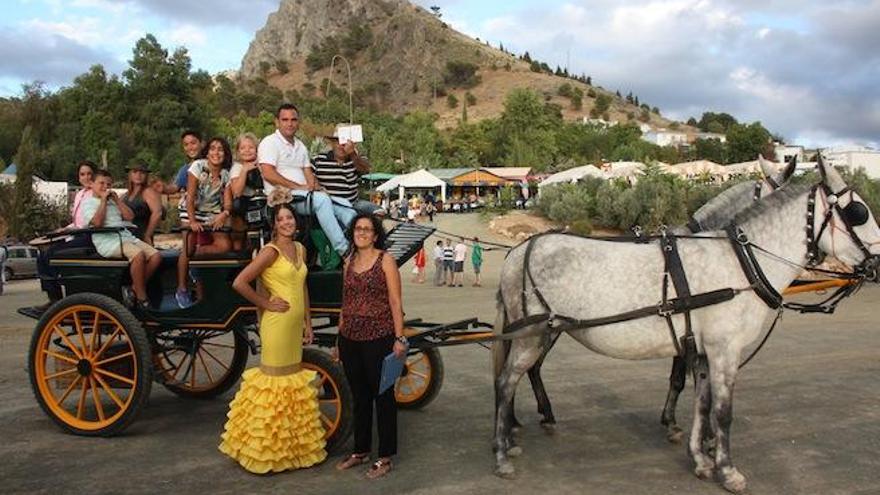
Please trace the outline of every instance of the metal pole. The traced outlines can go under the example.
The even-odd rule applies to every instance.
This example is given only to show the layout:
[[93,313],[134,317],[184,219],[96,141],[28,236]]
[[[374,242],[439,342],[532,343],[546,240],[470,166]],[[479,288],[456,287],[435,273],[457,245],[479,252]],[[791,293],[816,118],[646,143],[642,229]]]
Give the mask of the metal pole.
[[337,59],[344,61],[347,69],[348,81],[349,109],[350,118],[348,123],[353,126],[353,108],[352,85],[351,70],[349,62],[344,56],[337,54],[331,59],[330,72],[327,83],[325,94],[329,97],[330,86],[334,72],[335,67],[335,63]]

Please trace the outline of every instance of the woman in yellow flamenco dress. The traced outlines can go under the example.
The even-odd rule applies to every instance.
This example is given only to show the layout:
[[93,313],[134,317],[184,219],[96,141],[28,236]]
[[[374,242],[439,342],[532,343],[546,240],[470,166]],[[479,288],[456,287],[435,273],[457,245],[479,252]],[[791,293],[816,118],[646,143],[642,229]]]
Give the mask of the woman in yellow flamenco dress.
[[[295,217],[287,204],[274,207],[274,238],[236,278],[232,286],[262,311],[260,326],[261,348],[261,366],[244,371],[241,387],[232,402],[219,449],[248,471],[259,474],[309,467],[326,459],[324,432],[319,415],[317,391],[313,384],[317,373],[301,367],[303,341],[311,343],[312,331],[308,311],[309,303],[305,280],[307,272],[303,246],[292,239],[296,229]],[[258,276],[269,293],[269,297],[257,293],[250,284]]]

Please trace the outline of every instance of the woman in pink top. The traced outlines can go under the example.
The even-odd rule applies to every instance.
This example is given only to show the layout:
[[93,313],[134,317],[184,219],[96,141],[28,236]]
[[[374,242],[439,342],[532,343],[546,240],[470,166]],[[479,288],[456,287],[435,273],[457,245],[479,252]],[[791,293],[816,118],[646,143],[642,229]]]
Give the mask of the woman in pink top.
[[71,211],[72,223],[65,228],[70,229],[79,229],[88,227],[82,216],[82,211],[81,207],[85,199],[90,198],[93,194],[91,187],[93,180],[94,174],[97,168],[95,164],[88,160],[82,160],[77,167],[77,174],[79,182],[82,188],[76,193]]

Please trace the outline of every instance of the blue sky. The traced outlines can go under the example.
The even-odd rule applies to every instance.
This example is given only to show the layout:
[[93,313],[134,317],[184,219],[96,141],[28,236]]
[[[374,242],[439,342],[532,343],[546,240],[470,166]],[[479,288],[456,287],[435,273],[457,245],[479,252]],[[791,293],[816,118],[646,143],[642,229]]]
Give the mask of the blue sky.
[[[685,119],[707,110],[726,111],[745,121],[759,120],[789,140],[814,145],[853,143],[878,146],[880,135],[880,0],[841,0],[834,2],[807,0],[482,0],[417,0],[422,6],[439,5],[444,19],[459,31],[519,52],[525,51],[554,66],[568,63],[571,72],[590,74],[595,82],[611,90],[631,91],[672,118]],[[280,0],[4,0],[0,5],[0,96],[17,95],[23,82],[43,79],[53,89],[67,84],[97,62],[116,73],[125,67],[135,41],[149,31],[166,47],[187,46],[195,67],[214,72],[238,68],[254,32],[265,23],[267,15],[277,9]]]

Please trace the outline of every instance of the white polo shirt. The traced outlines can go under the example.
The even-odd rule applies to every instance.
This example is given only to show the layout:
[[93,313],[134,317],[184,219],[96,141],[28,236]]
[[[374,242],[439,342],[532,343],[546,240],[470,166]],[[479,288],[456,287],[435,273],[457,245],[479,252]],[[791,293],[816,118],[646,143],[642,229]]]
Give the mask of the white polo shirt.
[[[276,132],[268,136],[261,141],[258,148],[258,163],[273,166],[282,177],[300,184],[306,184],[306,178],[303,170],[312,166],[307,148],[299,139],[295,138],[293,144],[284,138],[278,129]],[[264,191],[267,195],[271,194],[275,186],[264,180]]]

